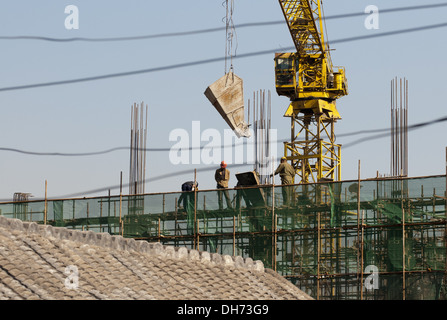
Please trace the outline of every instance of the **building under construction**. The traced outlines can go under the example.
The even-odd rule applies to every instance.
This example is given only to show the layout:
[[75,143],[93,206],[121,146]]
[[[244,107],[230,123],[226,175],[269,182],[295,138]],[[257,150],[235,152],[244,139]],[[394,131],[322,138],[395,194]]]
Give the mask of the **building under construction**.
[[[253,99],[253,126],[262,130],[259,135],[255,129],[256,171],[236,175],[239,185],[234,189],[144,194],[145,156],[145,131],[143,106],[132,111],[129,195],[68,199],[30,201],[26,195],[18,196],[12,203],[0,203],[0,215],[18,219],[80,230],[91,230],[152,242],[261,260],[266,267],[276,271],[315,299],[399,300],[404,299],[447,299],[447,175],[408,178],[408,162],[407,113],[408,109],[407,82],[398,90],[397,79],[391,83],[391,176],[364,180],[341,181],[340,145],[335,142],[335,124],[341,117],[336,106],[336,100],[348,94],[344,67],[332,66],[329,45],[323,37],[323,19],[320,1],[278,0],[296,48],[294,53],[277,53],[274,58],[276,92],[290,100],[284,116],[290,118],[291,140],[284,143],[284,155],[296,171],[296,184],[279,186],[271,184],[269,172],[261,170],[272,167],[268,144],[271,108],[269,93],[266,103],[264,91]],[[243,96],[233,93],[242,87],[242,80],[230,71],[207,89],[206,95],[238,137],[248,137],[248,125],[244,122]],[[227,209],[223,204],[221,192],[227,192],[232,204]]]
[[[228,190],[234,208],[219,208],[219,190],[99,197],[92,198],[13,202],[0,204],[0,211],[3,216],[81,230],[90,230],[166,244],[231,255],[238,255],[262,261],[266,267],[272,268],[316,299],[446,299],[447,248],[446,199],[446,175],[415,178],[387,178],[280,186],[270,185],[237,188]],[[291,201],[289,206],[283,205],[283,188],[290,188]],[[136,211],[133,207],[136,202],[141,209]]]

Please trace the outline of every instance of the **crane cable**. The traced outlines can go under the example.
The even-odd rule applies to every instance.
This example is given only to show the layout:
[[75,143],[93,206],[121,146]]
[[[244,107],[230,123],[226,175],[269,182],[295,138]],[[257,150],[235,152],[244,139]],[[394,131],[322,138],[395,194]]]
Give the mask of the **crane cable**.
[[[225,3],[226,13],[225,21],[226,25],[226,33],[225,56],[225,74],[229,73],[234,71],[233,62],[233,58],[236,54],[237,48],[237,37],[233,20],[234,4],[234,0],[226,0],[222,5],[224,5]],[[234,36],[236,39],[236,45],[233,51],[233,40]],[[228,69],[228,59],[230,60],[230,65]]]

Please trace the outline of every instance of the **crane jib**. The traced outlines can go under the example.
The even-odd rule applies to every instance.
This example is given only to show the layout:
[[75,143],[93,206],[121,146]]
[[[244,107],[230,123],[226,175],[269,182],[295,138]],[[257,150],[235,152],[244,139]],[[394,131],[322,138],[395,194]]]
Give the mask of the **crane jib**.
[[[298,52],[321,53],[325,53],[325,49],[322,24],[321,5],[319,0],[279,0],[282,10],[295,46]],[[318,20],[320,24],[316,24]]]

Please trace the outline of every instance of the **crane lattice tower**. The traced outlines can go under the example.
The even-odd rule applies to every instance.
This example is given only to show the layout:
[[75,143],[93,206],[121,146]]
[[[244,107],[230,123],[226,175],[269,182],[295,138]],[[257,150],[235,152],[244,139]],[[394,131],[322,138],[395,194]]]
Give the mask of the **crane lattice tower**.
[[341,117],[336,107],[336,99],[348,94],[345,71],[344,67],[334,67],[331,60],[329,47],[324,38],[322,7],[321,0],[279,0],[286,21],[297,52],[275,54],[275,74],[276,90],[279,95],[288,97],[291,101],[284,116],[291,118],[291,141],[284,144],[284,155],[292,164],[301,183],[305,183],[325,181],[337,181],[341,179],[341,145],[335,143],[334,125]]

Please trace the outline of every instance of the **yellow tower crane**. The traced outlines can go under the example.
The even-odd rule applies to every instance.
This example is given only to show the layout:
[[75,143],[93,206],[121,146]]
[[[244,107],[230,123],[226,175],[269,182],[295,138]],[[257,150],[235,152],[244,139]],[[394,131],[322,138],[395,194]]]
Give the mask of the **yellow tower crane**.
[[288,97],[291,101],[284,116],[291,118],[291,141],[284,144],[284,155],[291,163],[295,169],[301,183],[325,181],[337,181],[341,179],[341,162],[340,153],[341,145],[335,143],[334,123],[341,118],[336,106],[336,99],[348,94],[345,72],[344,67],[334,67],[331,60],[329,47],[324,38],[323,25],[322,4],[320,0],[279,0],[286,21],[297,52],[275,54],[275,74],[276,90],[279,95]]

